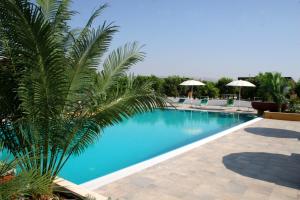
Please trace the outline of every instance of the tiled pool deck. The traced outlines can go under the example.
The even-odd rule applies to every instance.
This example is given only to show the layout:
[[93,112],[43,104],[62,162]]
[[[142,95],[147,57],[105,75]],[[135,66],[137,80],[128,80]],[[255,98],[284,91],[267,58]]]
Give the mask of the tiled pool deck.
[[263,119],[245,128],[239,130],[178,156],[142,171],[97,189],[95,191],[100,194],[121,200],[177,200],[181,199],[192,200],[208,200],[225,199],[229,200],[242,199],[269,199],[279,200],[292,199],[300,199],[300,123],[298,122],[273,120]]

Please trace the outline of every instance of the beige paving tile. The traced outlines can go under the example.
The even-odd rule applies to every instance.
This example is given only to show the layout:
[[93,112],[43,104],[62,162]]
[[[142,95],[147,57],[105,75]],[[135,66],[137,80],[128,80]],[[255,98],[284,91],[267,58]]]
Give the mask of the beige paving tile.
[[294,122],[270,120],[264,119],[250,126],[220,138],[188,152],[142,171],[97,189],[95,191],[103,195],[110,196],[114,198],[136,200],[146,199],[175,200],[181,199],[186,200],[226,200],[245,199],[243,200],[262,199],[270,200],[285,199],[300,199],[300,122]]

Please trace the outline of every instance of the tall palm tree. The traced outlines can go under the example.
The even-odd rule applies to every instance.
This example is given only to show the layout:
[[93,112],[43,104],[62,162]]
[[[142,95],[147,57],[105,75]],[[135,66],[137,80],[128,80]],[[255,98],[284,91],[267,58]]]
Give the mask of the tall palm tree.
[[41,174],[50,174],[53,179],[60,171],[71,155],[80,154],[101,135],[105,127],[113,125],[137,113],[149,111],[166,105],[165,98],[155,94],[151,88],[151,82],[137,85],[134,81],[134,77],[129,77],[125,85],[120,85],[119,80],[124,78],[131,66],[144,59],[144,54],[136,42],[127,44],[113,51],[106,58],[102,57],[107,51],[111,42],[113,35],[119,29],[115,25],[105,22],[97,28],[93,28],[93,22],[107,6],[103,4],[95,11],[82,29],[71,29],[69,22],[75,12],[70,9],[70,0],[38,0],[36,4],[28,0],[0,0],[0,58],[5,59],[9,78],[14,80],[15,84],[10,94],[16,95],[11,99],[17,99],[18,104],[1,116],[1,139],[8,150],[17,158],[22,157],[21,168],[27,171],[38,169]]

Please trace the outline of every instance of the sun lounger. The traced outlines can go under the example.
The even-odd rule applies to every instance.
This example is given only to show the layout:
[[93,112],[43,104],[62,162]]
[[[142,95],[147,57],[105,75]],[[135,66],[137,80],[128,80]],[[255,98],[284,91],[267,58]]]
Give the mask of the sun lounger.
[[226,106],[229,107],[233,107],[234,105],[234,99],[230,98],[231,99],[227,99],[227,103]]
[[182,98],[180,98],[177,103],[181,103],[180,104],[185,102],[186,99]]
[[200,102],[200,106],[204,106],[208,105],[208,100],[209,102],[208,98],[203,98],[205,99],[201,99]]

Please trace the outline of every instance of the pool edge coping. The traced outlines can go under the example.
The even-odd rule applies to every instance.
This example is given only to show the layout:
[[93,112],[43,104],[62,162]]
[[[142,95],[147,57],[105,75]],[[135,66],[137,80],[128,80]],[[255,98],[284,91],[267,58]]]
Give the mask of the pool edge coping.
[[102,187],[116,181],[136,173],[158,164],[172,158],[187,152],[219,138],[236,131],[240,129],[250,125],[263,119],[264,118],[258,117],[248,121],[220,132],[208,137],[183,146],[162,154],[146,160],[114,172],[101,177],[99,177],[83,183],[78,185],[85,187],[90,190],[94,190]]
[[91,197],[92,198],[96,200],[109,200],[109,198],[107,197],[90,190],[82,186],[76,184],[60,177],[56,177],[56,178],[54,181],[55,187],[62,188],[66,191],[67,191],[78,197],[83,198]]

